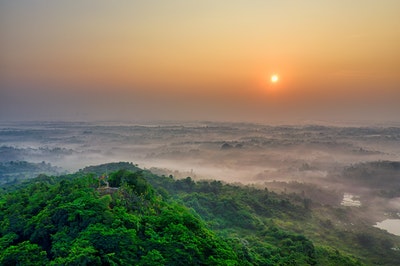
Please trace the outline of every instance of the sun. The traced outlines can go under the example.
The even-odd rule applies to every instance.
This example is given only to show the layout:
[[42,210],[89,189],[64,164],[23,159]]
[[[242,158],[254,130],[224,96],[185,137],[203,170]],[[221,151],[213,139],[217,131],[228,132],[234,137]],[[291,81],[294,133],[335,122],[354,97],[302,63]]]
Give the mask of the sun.
[[279,80],[279,76],[275,74],[273,75],[272,75],[270,79],[272,83],[277,83]]

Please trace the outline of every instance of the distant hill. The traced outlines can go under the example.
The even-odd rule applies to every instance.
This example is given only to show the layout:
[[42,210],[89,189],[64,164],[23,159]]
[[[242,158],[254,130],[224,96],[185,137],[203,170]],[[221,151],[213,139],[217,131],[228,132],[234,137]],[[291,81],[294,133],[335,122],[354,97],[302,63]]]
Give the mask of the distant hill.
[[0,184],[11,183],[16,183],[22,180],[36,177],[40,174],[53,175],[59,175],[65,173],[65,172],[62,168],[53,166],[49,163],[44,162],[40,163],[33,163],[25,161],[10,161],[8,162],[0,162]]
[[92,166],[88,166],[78,171],[81,173],[94,173],[100,175],[120,170],[128,170],[134,172],[140,171],[141,170],[137,165],[132,163],[133,162],[116,162],[114,163],[110,163]]

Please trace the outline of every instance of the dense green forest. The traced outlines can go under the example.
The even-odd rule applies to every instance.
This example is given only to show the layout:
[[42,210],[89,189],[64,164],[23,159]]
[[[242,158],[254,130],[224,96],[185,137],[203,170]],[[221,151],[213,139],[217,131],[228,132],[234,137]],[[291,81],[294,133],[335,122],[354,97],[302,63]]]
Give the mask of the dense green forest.
[[53,176],[41,175],[35,178],[4,187],[0,195],[0,265],[221,265],[397,265],[400,260],[400,252],[391,248],[400,244],[399,238],[389,236],[378,229],[365,226],[350,229],[335,223],[335,219],[349,220],[349,209],[324,207],[298,194],[279,194],[265,189],[227,184],[216,181],[195,181],[191,178],[176,179],[172,176],[157,176],[130,163],[114,163],[86,168],[72,175]]

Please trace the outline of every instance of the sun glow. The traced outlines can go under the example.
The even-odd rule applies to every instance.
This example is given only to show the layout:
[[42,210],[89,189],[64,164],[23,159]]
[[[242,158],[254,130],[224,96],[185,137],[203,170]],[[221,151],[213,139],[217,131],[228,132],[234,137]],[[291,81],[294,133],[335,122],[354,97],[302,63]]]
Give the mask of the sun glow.
[[270,79],[272,83],[277,83],[279,80],[279,76],[275,74],[273,75],[272,75]]

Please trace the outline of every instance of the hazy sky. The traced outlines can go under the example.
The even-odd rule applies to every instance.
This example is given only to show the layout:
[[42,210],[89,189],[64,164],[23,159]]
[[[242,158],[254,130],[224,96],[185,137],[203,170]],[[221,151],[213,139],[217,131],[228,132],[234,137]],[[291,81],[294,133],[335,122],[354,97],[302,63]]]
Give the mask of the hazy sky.
[[[263,122],[278,121],[371,119],[400,121],[400,0],[337,0],[333,1],[239,0],[222,1],[208,0],[155,1],[63,0],[56,1],[18,0],[5,0],[0,2],[0,120],[53,120],[57,119],[88,120],[159,120],[163,119],[238,120]],[[273,84],[270,80],[272,74],[279,75],[279,81]]]

